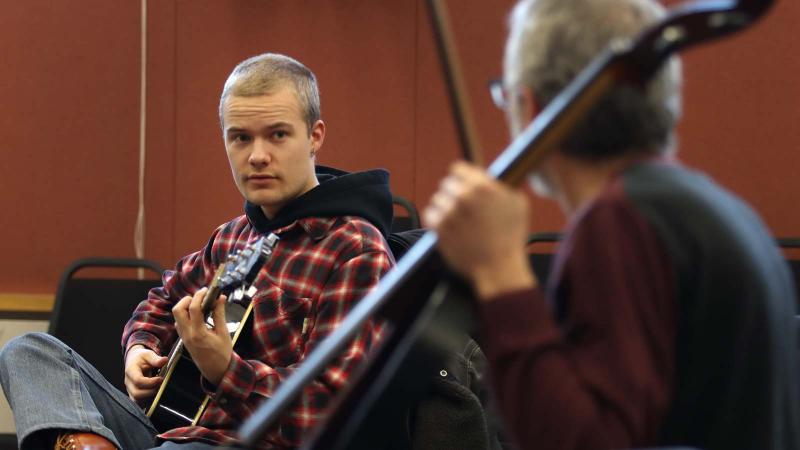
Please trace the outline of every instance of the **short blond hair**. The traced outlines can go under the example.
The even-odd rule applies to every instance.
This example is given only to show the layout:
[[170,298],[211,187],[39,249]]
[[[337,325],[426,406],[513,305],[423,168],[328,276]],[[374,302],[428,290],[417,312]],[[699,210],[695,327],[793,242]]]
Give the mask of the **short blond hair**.
[[223,107],[229,96],[236,96],[249,97],[267,95],[288,84],[293,88],[299,100],[309,134],[315,123],[320,119],[320,105],[319,92],[316,78],[312,71],[298,61],[285,55],[270,53],[265,53],[244,60],[235,67],[225,82],[219,105],[219,114],[220,124],[224,129]]

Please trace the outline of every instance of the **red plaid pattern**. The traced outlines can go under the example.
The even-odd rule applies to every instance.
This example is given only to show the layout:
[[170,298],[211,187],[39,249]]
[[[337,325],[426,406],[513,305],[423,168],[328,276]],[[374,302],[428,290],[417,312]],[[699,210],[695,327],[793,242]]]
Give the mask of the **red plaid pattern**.
[[[293,372],[297,364],[342,321],[347,313],[377,282],[394,262],[387,245],[377,228],[356,216],[333,218],[306,218],[274,231],[281,239],[254,282],[259,292],[253,297],[253,334],[239,337],[228,371],[218,386],[211,386],[204,380],[204,387],[213,397],[198,426],[173,429],[159,436],[164,439],[176,441],[199,440],[222,443],[232,443],[239,425],[265,400],[270,398],[277,386]],[[142,344],[163,355],[168,353],[177,336],[171,311],[173,305],[182,298],[209,284],[216,268],[231,251],[242,248],[261,236],[242,215],[217,229],[204,249],[180,259],[174,271],[165,271],[162,287],[151,290],[147,299],[138,306],[124,330],[122,341],[126,350],[136,344]],[[365,359],[367,351],[380,336],[381,327],[369,322],[365,328],[322,375],[304,390],[302,396],[265,438],[264,448],[296,447],[308,430],[322,419],[331,395],[343,386],[356,366]]]

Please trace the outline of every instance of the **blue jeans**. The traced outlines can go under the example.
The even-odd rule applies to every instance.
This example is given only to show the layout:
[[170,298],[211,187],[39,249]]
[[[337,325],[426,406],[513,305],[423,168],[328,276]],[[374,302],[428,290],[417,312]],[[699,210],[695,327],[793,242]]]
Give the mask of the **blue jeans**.
[[[124,393],[115,388],[87,361],[53,336],[43,333],[31,333],[16,338],[8,342],[0,351],[0,382],[13,412],[20,449],[41,448],[41,443],[35,441],[37,432],[44,430],[72,430],[96,433],[108,439],[122,450],[142,450],[156,447],[156,431],[142,410]],[[193,449],[208,449],[214,446],[201,443],[190,443],[184,444],[166,443],[158,448]]]

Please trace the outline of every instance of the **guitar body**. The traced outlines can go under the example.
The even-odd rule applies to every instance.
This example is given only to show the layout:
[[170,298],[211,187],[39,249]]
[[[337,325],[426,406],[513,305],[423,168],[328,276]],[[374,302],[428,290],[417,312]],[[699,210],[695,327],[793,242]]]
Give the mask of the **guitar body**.
[[[181,345],[176,345],[175,356],[170,358],[173,362],[166,372],[164,381],[148,409],[147,414],[154,426],[160,433],[175,428],[196,425],[205,410],[210,398],[201,387],[202,374],[193,361],[188,351]],[[239,338],[251,324],[252,302],[246,308],[236,303],[227,303],[226,308],[226,320],[229,330],[233,330],[232,339],[235,352],[239,347]]]
[[198,420],[197,415],[201,407],[205,394],[200,385],[201,374],[192,360],[188,352],[180,351],[176,365],[169,372],[147,413],[151,421],[160,434],[171,429],[193,425]]

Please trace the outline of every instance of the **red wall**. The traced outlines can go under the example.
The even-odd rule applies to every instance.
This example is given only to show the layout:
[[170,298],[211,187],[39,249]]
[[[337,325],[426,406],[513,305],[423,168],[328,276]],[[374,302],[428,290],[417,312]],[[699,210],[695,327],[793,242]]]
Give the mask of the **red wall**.
[[[384,166],[392,172],[392,189],[423,207],[448,165],[459,153],[423,0],[296,2],[269,0],[152,0],[148,2],[146,256],[168,267],[180,256],[203,245],[213,227],[241,212],[242,201],[232,182],[217,122],[218,95],[226,76],[239,60],[268,50],[297,57],[316,72],[320,82],[323,115],[329,129],[319,162],[350,170]],[[0,292],[53,293],[59,273],[68,262],[82,256],[131,256],[137,207],[140,58],[140,3],[132,0],[82,0],[78,2],[3,1],[0,17],[0,51],[5,65],[0,74],[0,144],[4,162],[0,167],[0,233],[0,252],[6,261],[0,274]],[[753,204],[778,236],[800,235],[800,213],[793,208],[800,183],[794,169],[800,166],[800,86],[792,80],[800,71],[800,54],[792,27],[800,18],[800,4],[782,0],[762,23],[738,36],[688,52],[685,58],[686,96],[684,120],[680,129],[681,158],[707,171]],[[487,160],[491,160],[508,141],[502,115],[493,108],[486,92],[486,81],[499,75],[506,14],[513,1],[449,0],[453,26]],[[536,199],[533,226],[535,231],[554,230],[563,223],[555,206]]]

